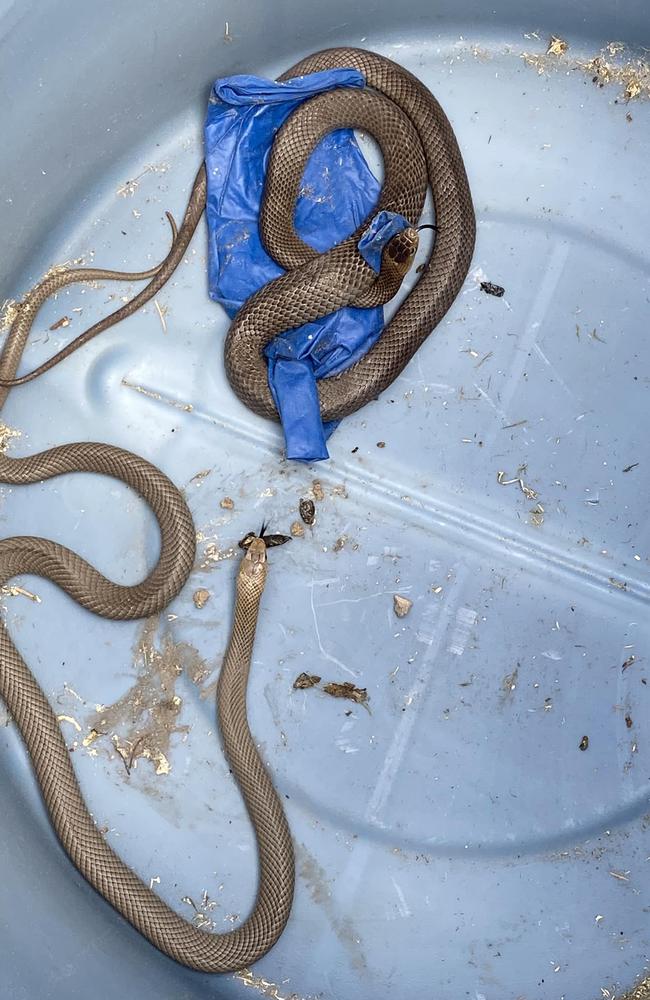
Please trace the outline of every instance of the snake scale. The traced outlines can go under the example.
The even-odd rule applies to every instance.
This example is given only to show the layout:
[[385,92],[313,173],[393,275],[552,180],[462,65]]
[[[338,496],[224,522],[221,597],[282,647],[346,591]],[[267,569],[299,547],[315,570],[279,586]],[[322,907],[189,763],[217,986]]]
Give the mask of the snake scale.
[[[420,217],[427,185],[432,189],[438,234],[424,274],[366,356],[342,374],[318,383],[323,419],[341,419],[374,398],[394,380],[451,305],[467,273],[474,246],[475,221],[466,175],[453,130],[438,102],[414,76],[386,58],[363,50],[340,48],[314,54],[288,70],[280,80],[334,67],[356,68],[365,75],[368,87],[361,91],[335,91],[304,103],[278,132],[271,157],[261,223],[262,241],[288,272],[253,296],[238,313],[225,340],[225,365],[234,393],[258,414],[277,419],[261,349],[277,333],[323,316],[349,303],[364,305],[386,300],[397,288],[382,269],[379,279],[355,249],[360,230],[324,255],[318,255],[293,232],[293,208],[306,158],[325,132],[344,126],[365,128],[377,138],[384,156],[386,177],[378,207],[402,213],[414,227]],[[239,568],[232,632],[218,683],[218,715],[224,748],[252,821],[260,860],[257,898],[247,919],[232,931],[213,935],[183,920],[121,860],[100,834],[85,805],[59,725],[45,695],[3,626],[0,630],[0,692],[23,736],[56,833],[75,866],[95,889],[158,949],[191,968],[211,972],[233,971],[254,963],[274,945],[286,925],[293,900],[294,864],[291,838],[282,806],[257,751],[246,718],[246,687],[258,614],[267,571],[265,540],[255,537]],[[195,560],[195,530],[183,495],[163,473],[134,454],[105,444],[79,443],[56,447],[30,457],[10,458],[0,453],[0,481],[10,484],[29,484],[72,472],[93,472],[122,480],[147,502],[158,520],[161,539],[159,560],[144,581],[130,587],[113,583],[71,550],[44,538],[16,537],[0,541],[0,585],[18,574],[38,574],[56,583],[84,608],[109,619],[136,619],[160,612],[183,588]],[[203,165],[197,174],[183,222],[174,232],[171,250],[160,266],[136,275],[85,269],[50,274],[24,299],[0,356],[0,407],[10,386],[31,380],[153,297],[169,278],[185,253],[206,203],[206,175]],[[34,319],[43,302],[67,283],[100,278],[149,278],[149,284],[130,302],[95,325],[35,371],[16,379],[16,372]]]

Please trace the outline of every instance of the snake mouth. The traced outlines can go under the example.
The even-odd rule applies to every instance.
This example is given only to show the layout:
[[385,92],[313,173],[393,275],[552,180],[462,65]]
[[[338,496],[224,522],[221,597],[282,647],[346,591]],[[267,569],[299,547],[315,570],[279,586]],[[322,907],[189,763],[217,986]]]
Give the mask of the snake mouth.
[[430,229],[436,231],[434,232],[439,232],[439,227],[434,224],[423,224],[417,227],[417,231],[419,232],[425,229]]

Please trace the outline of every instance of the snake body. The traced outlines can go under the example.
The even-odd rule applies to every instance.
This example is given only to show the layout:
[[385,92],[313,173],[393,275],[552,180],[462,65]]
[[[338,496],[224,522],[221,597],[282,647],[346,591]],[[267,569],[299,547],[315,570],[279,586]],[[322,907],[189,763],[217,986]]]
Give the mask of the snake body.
[[[225,344],[226,371],[236,394],[257,413],[278,418],[267,383],[262,347],[277,333],[319,317],[349,303],[368,305],[388,298],[402,277],[389,266],[378,278],[355,251],[358,233],[320,257],[293,232],[293,207],[304,162],[322,133],[343,125],[362,126],[376,136],[384,153],[387,174],[380,206],[403,214],[413,226],[418,222],[428,182],[433,192],[438,236],[426,271],[368,355],[341,375],[318,383],[323,417],[331,420],[353,412],[391,383],[451,305],[467,272],[474,244],[474,216],[463,164],[451,126],[436,100],[416,78],[385,58],[357,49],[333,49],[311,56],[288,71],[283,78],[335,67],[355,67],[366,75],[367,92],[338,92],[308,101],[280,131],[271,161],[261,227],[265,245],[288,272],[252,297],[235,318]],[[291,839],[282,806],[253,742],[246,715],[246,688],[260,600],[267,573],[265,541],[255,537],[240,565],[232,630],[218,685],[218,714],[225,751],[241,790],[255,832],[259,858],[259,887],[249,918],[227,934],[210,934],[183,920],[129,869],[103,838],[85,806],[58,723],[45,695],[12,642],[4,624],[0,630],[0,692],[22,734],[56,832],[74,864],[99,893],[157,948],[193,969],[214,972],[237,970],[258,960],[277,940],[287,922],[293,897],[294,865]],[[194,565],[195,535],[191,515],[180,492],[161,471],[129,452],[104,444],[82,443],[61,446],[24,459],[0,455],[0,481],[24,485],[72,472],[93,472],[118,478],[142,495],[159,522],[161,541],[159,561],[143,581],[131,587],[115,584],[69,549],[43,538],[25,537],[0,540],[0,586],[19,573],[38,574],[56,583],[84,608],[109,619],[136,619],[160,612],[181,589]],[[162,287],[181,260],[206,204],[206,173],[202,166],[196,177],[185,215],[167,256],[161,265],[137,276],[99,270],[54,273],[42,281],[22,303],[0,357],[0,408],[11,385],[32,380],[113,323],[131,314]],[[66,283],[100,277],[150,278],[150,283],[130,302],[91,328],[34,372],[14,378],[32,323],[43,302]],[[401,263],[404,247],[398,244],[393,263]]]
[[[324,133],[345,125],[363,127],[377,138],[384,155],[386,176],[379,204],[372,214],[384,208],[401,213],[415,226],[420,215],[427,185],[432,191],[438,234],[424,273],[369,352],[345,372],[317,383],[323,420],[342,419],[375,398],[394,381],[451,306],[467,274],[475,243],[475,217],[463,160],[451,125],[438,101],[416,77],[392,61],[363,49],[335,48],[311,55],[281,75],[280,80],[337,67],[355,68],[365,75],[368,90],[340,90],[311,99],[298,108],[278,133],[271,155],[260,224],[261,237],[269,253],[289,271],[251,297],[232,322],[225,343],[225,370],[234,392],[254,412],[277,421],[278,413],[269,388],[263,348],[276,334],[320,318],[348,304],[370,306],[385,303],[398,289],[393,281],[385,285],[355,249],[358,238],[370,220],[328,253],[320,255],[296,236],[292,215],[305,161]],[[150,283],[136,297],[89,329],[34,371],[15,379],[18,361],[35,315],[45,300],[69,280],[90,280],[83,269],[67,280],[63,271],[40,284],[19,312],[0,357],[0,389],[28,382],[52,368],[75,350],[149,301],[171,277],[188,247],[206,204],[207,178],[203,163],[196,175],[184,217],[170,251]]]

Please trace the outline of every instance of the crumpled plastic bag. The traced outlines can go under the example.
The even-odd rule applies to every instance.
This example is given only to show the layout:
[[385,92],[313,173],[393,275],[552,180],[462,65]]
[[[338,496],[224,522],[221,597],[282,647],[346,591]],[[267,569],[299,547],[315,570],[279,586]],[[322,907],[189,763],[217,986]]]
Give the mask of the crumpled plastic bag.
[[[299,103],[317,94],[337,87],[365,87],[364,76],[355,70],[338,68],[279,83],[243,74],[214,82],[204,128],[207,181],[207,201],[209,294],[233,317],[249,296],[285,271],[262,248],[258,226],[268,156],[276,131]],[[378,339],[383,329],[383,308],[363,309],[346,307],[316,322],[284,332],[267,346],[269,385],[283,425],[288,459],[315,461],[329,458],[326,441],[338,423],[322,424],[315,380],[341,372],[363,356]],[[331,132],[319,143],[307,163],[295,212],[295,228],[303,240],[322,253],[354,232],[375,206],[380,189],[349,129]],[[400,216],[381,212],[368,228],[358,246],[369,264],[378,272],[383,248],[390,237],[409,224]]]

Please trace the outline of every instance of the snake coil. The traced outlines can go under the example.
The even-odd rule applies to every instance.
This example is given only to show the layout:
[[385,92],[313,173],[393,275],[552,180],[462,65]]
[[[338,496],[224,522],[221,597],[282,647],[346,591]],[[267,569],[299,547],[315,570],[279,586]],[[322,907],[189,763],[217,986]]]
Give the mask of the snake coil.
[[[307,102],[281,129],[273,153],[262,222],[264,244],[288,272],[253,296],[236,317],[226,338],[225,365],[233,390],[254,412],[277,419],[261,350],[275,334],[333,311],[350,302],[367,303],[387,292],[356,251],[356,234],[321,257],[300,241],[293,229],[293,203],[306,157],[324,132],[345,125],[361,125],[377,137],[385,156],[386,178],[379,206],[403,213],[414,226],[421,212],[427,184],[432,189],[438,234],[426,271],[368,354],[341,375],[318,383],[323,417],[328,421],[352,413],[385,389],[398,375],[450,306],[466,276],[474,245],[474,214],[462,159],[452,129],[438,102],[415,77],[389,60],[365,51],[345,48],[323,51],[304,60],[285,73],[284,78],[335,67],[354,67],[366,75],[367,91],[341,91]],[[260,863],[258,895],[248,918],[234,930],[219,935],[200,930],[177,915],[116,854],[101,835],[87,810],[56,718],[42,690],[10,638],[4,623],[0,629],[0,692],[23,736],[56,833],[74,864],[95,889],[156,947],[182,964],[207,972],[233,971],[253,963],[270,949],[284,929],[293,899],[294,865],[291,839],[282,806],[256,750],[246,716],[246,687],[260,600],[266,576],[266,550],[263,540],[255,539],[244,556],[238,577],[233,627],[218,686],[219,722],[225,749],[254,826]],[[160,471],[131,453],[105,444],[76,443],[19,459],[0,454],[0,481],[23,485],[74,472],[92,472],[120,479],[143,497],[157,517],[162,539],[159,560],[144,581],[131,587],[113,583],[71,550],[44,538],[18,537],[0,540],[0,586],[19,573],[37,574],[54,582],[83,607],[108,619],[135,619],[160,612],[184,586],[195,559],[195,535],[191,516],[181,493]],[[182,224],[164,261],[151,271],[133,277],[97,269],[55,273],[43,280],[23,302],[0,355],[0,408],[11,385],[31,380],[150,299],[169,278],[184,255],[206,203],[206,175],[200,167]],[[17,380],[16,373],[33,320],[44,301],[66,283],[97,278],[150,277],[150,282],[134,299],[100,322],[34,372]]]

